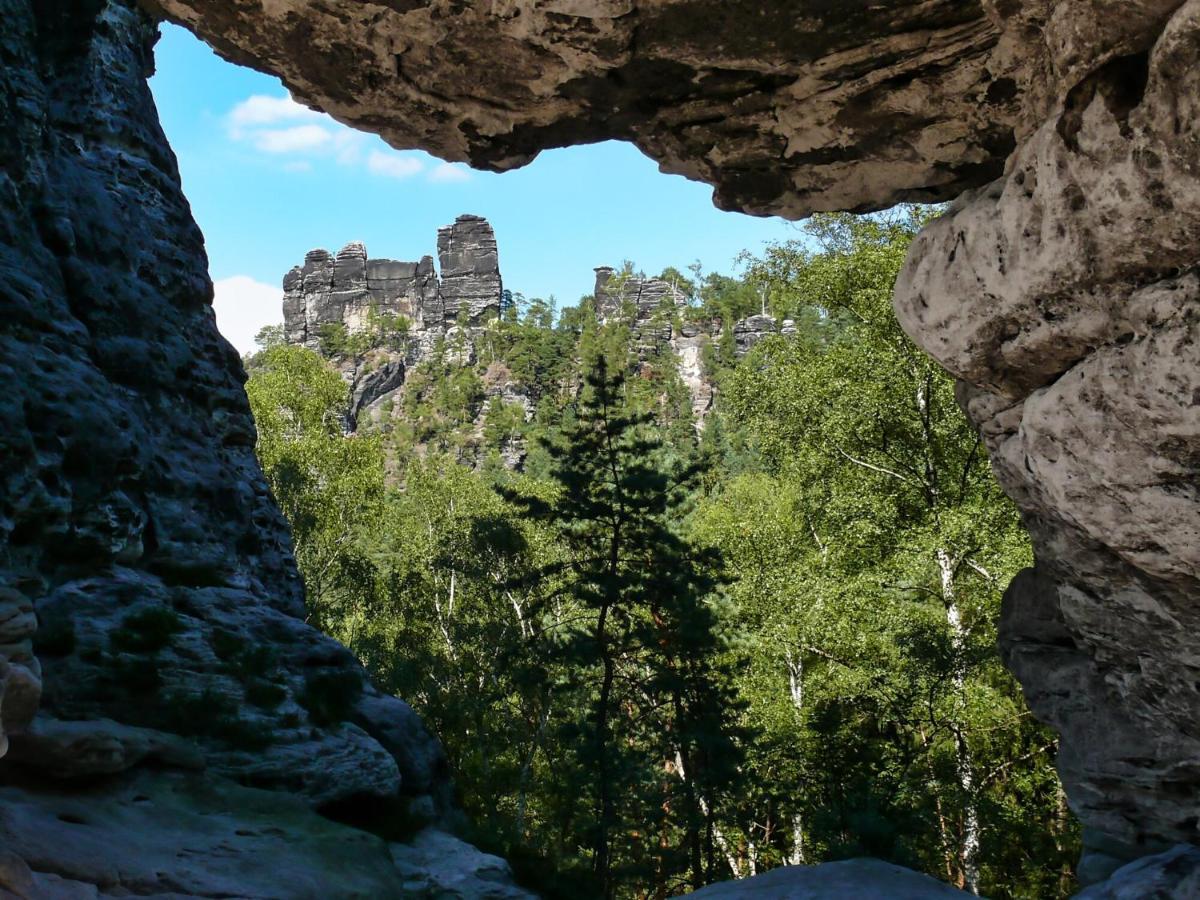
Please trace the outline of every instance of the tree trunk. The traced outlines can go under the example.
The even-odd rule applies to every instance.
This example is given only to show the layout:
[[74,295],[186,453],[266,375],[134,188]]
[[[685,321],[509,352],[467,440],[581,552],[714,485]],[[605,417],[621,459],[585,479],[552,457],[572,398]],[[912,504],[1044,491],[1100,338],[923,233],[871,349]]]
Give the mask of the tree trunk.
[[[788,670],[790,698],[798,719],[803,710],[803,650],[797,650],[794,656],[789,649],[785,657]],[[787,859],[789,865],[806,865],[803,837],[803,817],[798,809],[791,815],[792,849]]]
[[598,790],[595,810],[597,818],[593,857],[593,869],[599,881],[600,896],[607,898],[612,896],[609,830],[612,817],[612,802],[608,754],[608,720],[611,695],[615,674],[615,666],[606,631],[609,608],[606,604],[601,610],[598,621],[596,636],[603,667],[602,683],[596,710],[596,757],[598,772]]
[[[964,889],[973,894],[978,894],[979,869],[978,860],[980,839],[977,809],[975,803],[975,788],[969,750],[960,727],[956,723],[954,730],[956,745],[958,781],[964,797],[964,814],[961,847],[961,865],[964,881]],[[953,581],[955,565],[949,552],[943,548],[939,548],[936,553],[940,576],[943,600],[955,650],[961,652],[965,646],[967,636],[956,601]],[[965,675],[960,664],[955,665],[954,684],[959,699],[965,698]]]

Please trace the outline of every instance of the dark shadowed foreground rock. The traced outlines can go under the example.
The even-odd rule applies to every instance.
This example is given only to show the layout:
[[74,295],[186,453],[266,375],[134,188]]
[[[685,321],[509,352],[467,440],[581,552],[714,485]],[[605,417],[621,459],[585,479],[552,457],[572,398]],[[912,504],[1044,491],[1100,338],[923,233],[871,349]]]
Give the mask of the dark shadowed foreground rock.
[[1189,845],[1180,845],[1160,854],[1142,858],[1117,870],[1108,881],[1093,886],[1077,895],[1078,900],[1195,900],[1200,897],[1200,849]]
[[425,830],[417,835],[412,845],[390,844],[379,838],[326,820],[297,798],[283,793],[245,788],[223,779],[194,775],[143,771],[94,785],[0,787],[0,845],[9,856],[0,858],[0,892],[36,900],[110,895],[265,898],[374,898],[433,897],[449,900],[523,900],[532,896],[513,885],[507,864],[439,831]]
[[[228,795],[223,778],[284,792],[264,805],[290,817],[308,808],[365,800],[410,821],[436,821],[447,811],[450,791],[442,751],[404,702],[378,694],[351,653],[303,622],[303,598],[287,530],[259,471],[240,361],[215,328],[205,255],[147,89],[156,27],[132,2],[0,0],[0,397],[0,720],[9,754],[1,763],[4,870],[21,873],[14,852],[37,872],[103,886],[137,881],[136,892],[179,891],[222,896],[271,895],[273,829],[260,819],[262,846],[233,829],[231,869],[221,869],[222,845],[199,850],[192,842],[209,793]],[[297,866],[330,886],[343,865],[336,851],[293,848]],[[145,764],[198,774],[169,775],[121,799],[114,794]],[[363,886],[399,879],[386,849],[379,849],[378,877],[363,869]],[[339,896],[337,889],[307,891],[302,877],[291,896]],[[333,843],[368,841],[365,836],[342,827]],[[159,787],[188,785],[160,803]],[[61,815],[46,804],[63,797]]]
[[875,859],[862,858],[811,866],[785,866],[745,880],[718,883],[686,895],[697,900],[820,900],[954,900],[972,896],[923,874]]

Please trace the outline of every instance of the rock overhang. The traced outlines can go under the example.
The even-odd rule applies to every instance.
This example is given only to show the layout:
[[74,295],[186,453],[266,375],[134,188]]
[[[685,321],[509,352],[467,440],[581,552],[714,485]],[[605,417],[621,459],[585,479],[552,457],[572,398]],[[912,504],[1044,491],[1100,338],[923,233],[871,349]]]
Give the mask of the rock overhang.
[[279,76],[296,99],[360,130],[376,132],[397,149],[422,149],[446,159],[500,172],[527,164],[542,150],[610,139],[630,140],[667,172],[712,184],[715,204],[724,209],[797,218],[819,210],[873,210],[902,202],[947,200],[999,175],[1028,114],[1024,88],[1003,33],[1003,17],[979,0],[877,4],[806,0],[797,4],[718,0],[498,0],[489,4],[444,0],[368,2],[141,0],[149,10],[191,29],[227,59]]

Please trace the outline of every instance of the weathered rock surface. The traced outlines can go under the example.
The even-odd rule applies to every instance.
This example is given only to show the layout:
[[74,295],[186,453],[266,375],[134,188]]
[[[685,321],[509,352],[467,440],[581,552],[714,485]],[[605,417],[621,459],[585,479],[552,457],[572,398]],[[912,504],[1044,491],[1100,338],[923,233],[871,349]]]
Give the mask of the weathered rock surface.
[[480,325],[490,313],[498,313],[503,290],[500,274],[496,239],[491,225],[481,217],[463,214],[457,218],[454,224],[439,229],[437,241],[441,279],[441,297],[443,308],[443,319],[447,326],[453,326],[462,317],[467,325]]
[[402,885],[404,896],[472,900],[533,900],[534,895],[514,885],[510,868],[504,860],[482,852],[444,832],[433,829],[424,829],[410,843],[389,845],[393,861],[404,878]]
[[1077,895],[1078,900],[1193,900],[1200,897],[1200,849],[1189,845],[1179,845],[1163,853],[1142,858],[1119,869],[1104,883],[1094,885]]
[[468,365],[474,361],[474,341],[483,327],[500,313],[503,295],[495,233],[483,217],[462,215],[451,225],[439,229],[437,239],[441,278],[428,255],[416,263],[370,258],[362,242],[352,242],[334,255],[321,248],[307,252],[304,263],[283,276],[284,340],[306,346],[333,359],[350,387],[346,419],[347,430],[356,430],[358,422],[403,386],[408,368],[444,351],[455,364]]
[[[1008,663],[1023,683],[1034,711],[1063,732],[1060,767],[1074,809],[1091,829],[1126,842],[1132,855],[1179,842],[1198,842],[1200,659],[1195,640],[1200,623],[1200,284],[1195,270],[1200,242],[1200,134],[1195,113],[1200,89],[1200,2],[1180,3],[1152,47],[1143,40],[1088,72],[1016,153],[1004,178],[962,200],[918,238],[897,288],[896,308],[908,332],[963,382],[962,401],[985,435],[998,477],[1024,511],[1037,545],[1037,569],[1016,580],[1007,598],[1000,637]],[[1134,3],[1131,22],[1166,5]]]
[[[617,276],[613,267],[603,266],[595,269],[596,279],[594,291],[597,313],[602,322],[622,321],[630,327],[639,356],[645,361],[667,351],[675,354],[678,372],[692,399],[692,410],[697,428],[702,428],[715,400],[715,387],[710,373],[704,367],[705,348],[719,338],[725,325],[718,319],[696,322],[687,317],[687,298],[676,285],[659,278],[627,277]],[[779,332],[775,317],[764,314],[748,317],[729,324],[735,358],[743,358],[763,337]]]
[[9,856],[0,859],[0,890],[30,900],[70,897],[145,896],[271,898],[375,898],[430,897],[469,900],[486,897],[522,900],[532,896],[513,885],[507,865],[442,832],[427,829],[416,836],[412,845],[395,844],[315,815],[301,800],[283,793],[246,788],[222,779],[181,773],[141,771],[96,784],[13,788],[0,785],[0,844]]
[[[1062,730],[1062,769],[1072,804],[1086,824],[1129,856],[1197,842],[1199,655],[1196,651],[1198,580],[1197,286],[1200,0],[930,0],[921,4],[759,3],[706,0],[380,0],[361,3],[291,0],[143,0],[205,37],[230,58],[279,74],[299,98],[391,140],[501,170],[526,163],[542,148],[614,137],[630,139],[666,169],[713,183],[719,205],[763,213],[885,206],[899,199],[949,198],[976,186],[915,245],[896,303],[908,331],[963,381],[962,402],[983,431],[999,477],[1027,515],[1039,562],[1009,591],[1002,634],[1005,653],[1038,713]],[[299,623],[300,592],[285,530],[256,465],[238,361],[214,329],[203,250],[145,88],[152,30],[125,0],[0,0],[0,373],[6,388],[0,396],[0,730],[26,732],[39,704],[60,720],[103,720],[169,733],[164,715],[179,704],[106,700],[105,678],[157,698],[164,686],[199,701],[243,695],[259,665],[221,660],[217,648],[266,645],[282,651],[267,683],[284,693],[275,711],[238,704],[235,719],[196,740],[212,768],[282,786],[303,758],[329,758],[372,790],[405,790],[401,769],[425,769],[383,741],[397,729],[363,710],[371,692],[334,728],[306,721],[296,690],[314,674],[362,678],[353,662]],[[359,253],[313,259],[306,277],[342,279],[370,297],[371,281],[412,283],[410,301],[432,315],[415,269],[371,274]],[[248,725],[272,744],[242,760],[232,738]],[[331,794],[317,771],[302,769],[297,791],[315,801]],[[162,644],[137,633],[150,622],[172,623]],[[12,857],[2,858],[0,872],[26,877]]]
[[666,170],[714,184],[720,207],[798,216],[814,209],[882,207],[904,199],[943,200],[999,174],[1022,118],[1023,81],[1014,61],[1032,54],[1021,34],[1006,40],[1001,18],[1014,4],[931,0],[919,4],[769,3],[721,0],[512,0],[485,4],[441,0],[314,4],[298,0],[251,3],[204,0],[148,0],[150,5],[197,32],[229,59],[279,75],[297,98],[320,107],[342,121],[376,131],[397,148],[421,147],[449,159],[503,171],[528,163],[541,149],[613,138],[629,139]]
[[923,874],[875,859],[862,858],[811,866],[784,866],[750,878],[714,884],[687,895],[698,900],[740,900],[745,897],[766,900],[921,900],[952,900],[972,896]]

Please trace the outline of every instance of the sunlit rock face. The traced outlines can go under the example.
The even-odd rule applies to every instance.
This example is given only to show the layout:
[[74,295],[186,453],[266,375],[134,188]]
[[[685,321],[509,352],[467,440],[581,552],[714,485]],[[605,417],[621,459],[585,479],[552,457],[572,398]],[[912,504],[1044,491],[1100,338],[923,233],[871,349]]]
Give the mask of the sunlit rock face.
[[1021,680],[1035,712],[1063,732],[1060,765],[1074,808],[1089,827],[1146,850],[1162,842],[1197,842],[1200,780],[1200,427],[1200,180],[1200,2],[1180,3],[1154,41],[1122,45],[1123,55],[1095,54],[1092,68],[1076,62],[1079,78],[1015,154],[1004,178],[960,200],[916,240],[896,294],[897,310],[906,329],[963,383],[960,399],[986,438],[997,475],[1025,512],[1038,550],[1037,570],[1021,576],[1008,593],[1001,640],[1008,663]]

